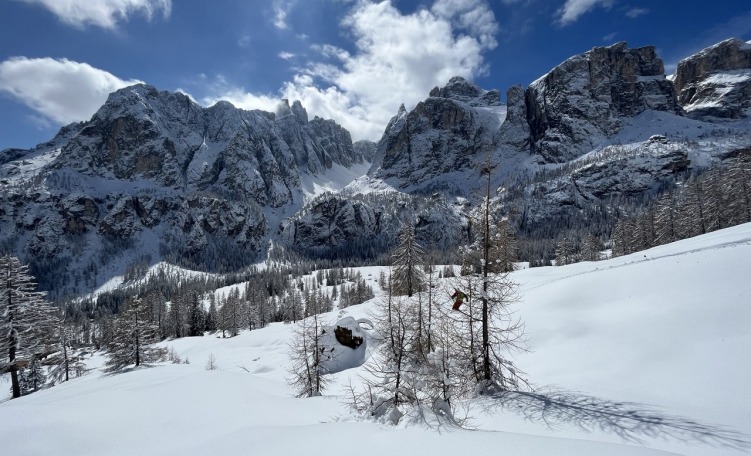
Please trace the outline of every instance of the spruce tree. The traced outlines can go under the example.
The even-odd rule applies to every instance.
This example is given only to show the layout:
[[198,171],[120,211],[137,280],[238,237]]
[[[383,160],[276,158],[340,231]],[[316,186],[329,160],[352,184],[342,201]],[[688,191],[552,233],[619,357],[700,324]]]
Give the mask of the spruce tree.
[[391,277],[393,289],[396,294],[411,296],[415,293],[422,290],[424,283],[424,275],[420,268],[424,263],[425,252],[416,239],[413,226],[408,222],[402,229],[399,236],[398,244],[392,255],[392,261],[393,269]]

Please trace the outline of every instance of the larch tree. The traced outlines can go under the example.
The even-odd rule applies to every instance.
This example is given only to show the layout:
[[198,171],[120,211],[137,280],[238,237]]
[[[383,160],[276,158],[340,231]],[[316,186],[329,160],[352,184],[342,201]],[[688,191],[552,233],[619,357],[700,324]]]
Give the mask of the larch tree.
[[310,308],[305,311],[311,315],[298,321],[293,332],[293,339],[290,345],[290,356],[292,363],[289,368],[290,377],[286,378],[288,382],[294,389],[297,397],[312,397],[321,395],[328,383],[327,370],[323,362],[325,348],[322,343],[322,327],[319,314],[321,310],[317,308],[317,302],[313,300]]
[[115,321],[114,336],[108,347],[108,358],[105,364],[107,372],[114,372],[122,370],[129,366],[139,366],[158,361],[166,356],[166,349],[151,346],[159,340],[159,331],[158,326],[147,318],[148,310],[140,298],[135,298],[124,311],[119,314]]
[[21,263],[16,257],[5,255],[0,258],[0,354],[0,373],[10,373],[12,398],[21,397],[22,391],[19,381],[19,370],[31,364],[34,360],[50,354],[54,339],[55,311],[44,299],[45,293],[37,291],[34,277],[29,273],[28,266]]
[[481,304],[480,315],[480,357],[478,370],[481,374],[477,387],[478,394],[488,394],[520,388],[526,383],[512,361],[507,358],[507,353],[522,349],[523,325],[519,321],[513,319],[510,306],[517,298],[516,286],[508,277],[508,273],[492,273],[490,252],[495,249],[492,242],[500,240],[493,238],[491,228],[494,224],[491,200],[491,170],[488,165],[481,172],[487,176],[486,194],[481,209],[481,224],[482,236],[472,245],[481,255],[481,271],[477,280],[472,282],[477,289],[470,292],[470,295],[478,296]]

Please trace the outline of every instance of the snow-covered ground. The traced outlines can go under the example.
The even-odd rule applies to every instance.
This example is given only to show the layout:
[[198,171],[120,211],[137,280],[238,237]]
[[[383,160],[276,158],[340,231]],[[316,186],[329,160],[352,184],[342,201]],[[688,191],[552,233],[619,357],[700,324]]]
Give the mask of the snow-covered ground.
[[[476,411],[473,423],[480,431],[402,426],[395,428],[354,419],[345,403],[347,383],[357,381],[361,367],[338,372],[325,397],[296,400],[285,381],[292,325],[279,323],[226,340],[212,336],[165,342],[191,364],[166,364],[116,375],[102,375],[97,369],[84,377],[28,396],[0,403],[0,439],[3,455],[90,455],[321,454],[392,455],[485,454],[581,456],[586,455],[638,455],[739,456],[747,453],[734,448],[713,447],[655,437],[638,444],[595,430],[588,432],[566,425],[551,429],[510,412],[487,414]],[[512,274],[522,293],[516,314],[525,322],[530,352],[516,356],[516,362],[537,386],[549,385],[602,398],[650,405],[667,414],[684,416],[707,424],[722,425],[751,435],[751,280],[751,223],[616,259],[558,267],[525,269]],[[324,320],[365,316],[372,302],[327,314]],[[379,268],[362,268],[363,276],[375,283]],[[206,362],[213,353],[219,370],[206,370]],[[97,355],[89,361],[92,367],[103,360]]]

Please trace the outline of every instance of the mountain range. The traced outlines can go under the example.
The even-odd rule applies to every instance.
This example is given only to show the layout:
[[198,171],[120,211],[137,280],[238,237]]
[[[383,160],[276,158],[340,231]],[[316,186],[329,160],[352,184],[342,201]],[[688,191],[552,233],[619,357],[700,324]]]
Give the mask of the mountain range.
[[[506,212],[524,233],[550,237],[550,230],[586,225],[624,200],[634,201],[655,193],[665,182],[715,165],[751,146],[751,43],[731,38],[680,61],[674,75],[668,76],[654,47],[629,48],[625,42],[596,48],[566,60],[529,85],[509,88],[504,105],[498,90],[486,90],[459,76],[434,89],[410,111],[401,106],[378,142],[352,141],[350,134],[334,121],[309,116],[301,103],[284,100],[274,112],[240,110],[225,101],[204,109],[185,95],[138,84],[115,92],[89,121],[64,126],[54,138],[31,149],[7,149],[0,152],[0,251],[10,252],[30,263],[42,286],[60,296],[90,291],[134,262],[173,261],[199,270],[230,271],[252,264],[264,256],[271,242],[303,253],[333,258],[374,257],[387,251],[403,223],[413,224],[420,242],[431,249],[453,248],[472,237],[471,212],[488,185],[498,190]],[[595,234],[607,237],[607,225]]]

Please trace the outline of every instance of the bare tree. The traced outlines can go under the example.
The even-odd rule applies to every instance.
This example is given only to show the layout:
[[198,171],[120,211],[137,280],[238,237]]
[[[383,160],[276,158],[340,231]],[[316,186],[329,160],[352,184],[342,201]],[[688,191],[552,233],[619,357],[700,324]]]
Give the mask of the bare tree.
[[313,309],[312,316],[300,320],[295,326],[293,333],[293,339],[290,345],[290,357],[292,362],[289,368],[290,377],[286,378],[288,382],[294,389],[297,397],[307,397],[320,396],[328,383],[327,371],[323,362],[325,348],[322,343],[321,332],[322,328],[320,324],[317,309]]
[[20,397],[22,392],[19,382],[19,370],[30,364],[33,360],[54,352],[50,350],[54,340],[55,311],[44,299],[45,293],[37,291],[33,276],[28,272],[28,266],[24,265],[16,258],[9,255],[0,257],[0,317],[0,353],[5,354],[0,361],[0,374],[9,372],[11,377],[12,398]]

